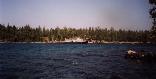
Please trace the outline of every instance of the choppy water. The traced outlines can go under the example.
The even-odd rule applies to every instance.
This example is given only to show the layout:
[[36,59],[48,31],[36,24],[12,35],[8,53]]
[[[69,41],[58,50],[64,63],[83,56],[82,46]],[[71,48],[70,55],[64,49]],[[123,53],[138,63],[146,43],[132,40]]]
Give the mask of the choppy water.
[[144,44],[138,44],[134,45],[130,44],[0,44],[0,79],[111,79],[112,76],[118,76],[123,79],[156,79],[156,64],[154,63],[137,63],[133,61],[124,59],[124,54],[129,48],[137,50],[142,50],[142,49],[146,51],[155,52],[156,50],[156,45]]

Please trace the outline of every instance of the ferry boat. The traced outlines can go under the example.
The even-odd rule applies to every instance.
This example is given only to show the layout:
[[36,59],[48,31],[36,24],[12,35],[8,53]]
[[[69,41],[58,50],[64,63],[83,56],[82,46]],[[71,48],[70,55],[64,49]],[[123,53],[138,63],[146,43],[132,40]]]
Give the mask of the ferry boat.
[[65,39],[66,40],[60,43],[67,44],[87,44],[89,42],[78,37],[75,38]]

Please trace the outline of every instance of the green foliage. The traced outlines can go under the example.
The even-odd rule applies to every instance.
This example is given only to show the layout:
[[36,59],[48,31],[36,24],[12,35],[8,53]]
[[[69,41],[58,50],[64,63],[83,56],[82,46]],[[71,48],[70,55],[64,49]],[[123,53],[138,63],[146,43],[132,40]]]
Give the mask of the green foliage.
[[150,3],[152,7],[149,12],[149,15],[150,13],[152,20],[153,18],[153,25],[150,32],[151,32],[150,35],[151,40],[150,38],[150,40],[155,43],[156,43],[156,0],[149,0],[149,4]]
[[66,39],[76,37],[80,37],[84,39],[86,39],[95,40],[100,42],[105,41],[119,41],[134,42],[136,41],[141,42],[145,42],[149,41],[149,37],[148,35],[149,31],[141,31],[123,30],[124,29],[115,30],[114,28],[106,29],[108,28],[93,27],[76,29],[74,28],[66,28],[68,27],[60,28],[59,27],[55,28],[47,29],[43,27],[42,29],[40,26],[36,28],[33,28],[28,25],[21,27],[17,28],[16,26],[12,26],[8,24],[7,26],[3,25],[0,24],[0,41],[4,42],[36,42],[41,41],[41,37],[50,37],[48,38],[52,41],[56,40],[57,41],[62,41]]
[[156,0],[149,0],[149,3],[152,4],[156,5]]

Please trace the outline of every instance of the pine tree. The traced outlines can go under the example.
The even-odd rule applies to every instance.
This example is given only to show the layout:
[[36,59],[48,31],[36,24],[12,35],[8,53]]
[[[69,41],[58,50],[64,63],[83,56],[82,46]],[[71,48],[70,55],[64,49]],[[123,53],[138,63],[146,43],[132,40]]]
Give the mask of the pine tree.
[[149,12],[153,21],[153,25],[151,29],[151,37],[150,37],[152,42],[156,43],[156,0],[149,0],[150,5],[151,3],[152,8],[150,10],[150,12]]

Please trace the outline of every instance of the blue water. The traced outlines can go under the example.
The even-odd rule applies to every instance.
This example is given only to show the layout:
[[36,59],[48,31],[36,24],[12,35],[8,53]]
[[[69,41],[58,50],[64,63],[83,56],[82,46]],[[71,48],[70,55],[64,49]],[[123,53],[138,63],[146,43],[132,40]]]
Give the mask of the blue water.
[[5,44],[0,44],[0,79],[112,79],[113,76],[117,76],[121,78],[122,79],[156,79],[156,64],[154,63],[148,63],[138,62],[130,60],[125,59],[124,56],[125,52],[129,49],[133,49],[138,51],[140,50],[144,50],[150,52],[155,52],[156,50],[156,45],[146,44],[11,44],[3,43]]

